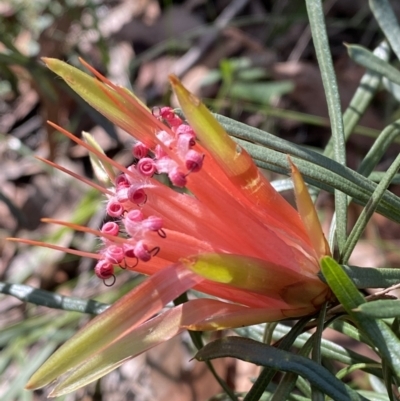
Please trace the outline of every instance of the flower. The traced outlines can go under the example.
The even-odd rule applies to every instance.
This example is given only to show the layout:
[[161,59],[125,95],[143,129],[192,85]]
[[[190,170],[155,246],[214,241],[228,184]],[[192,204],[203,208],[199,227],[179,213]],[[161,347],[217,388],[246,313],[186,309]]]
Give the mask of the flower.
[[[108,187],[94,184],[107,198],[106,210],[111,220],[98,231],[50,220],[98,235],[103,239],[100,253],[88,255],[98,260],[94,272],[102,279],[112,279],[115,267],[127,268],[151,276],[92,321],[58,350],[30,379],[27,388],[39,388],[64,375],[51,395],[62,395],[83,386],[121,365],[124,361],[174,336],[183,330],[219,330],[315,313],[330,296],[329,288],[318,278],[320,258],[330,253],[313,204],[300,173],[288,158],[295,190],[298,212],[283,198],[260,172],[246,151],[232,140],[200,100],[186,90],[175,76],[169,78],[186,118],[185,122],[173,109],[165,107],[151,111],[130,92],[113,84],[84,63],[98,79],[92,77],[58,60],[44,59],[45,63],[92,106],[137,139],[132,151],[138,162],[125,168],[109,158],[90,139],[85,143],[59,127],[52,125],[90,151],[109,182]],[[192,287],[213,297],[192,300],[163,312],[165,305]],[[173,186],[185,189],[178,192],[153,177],[156,173],[166,175]]]

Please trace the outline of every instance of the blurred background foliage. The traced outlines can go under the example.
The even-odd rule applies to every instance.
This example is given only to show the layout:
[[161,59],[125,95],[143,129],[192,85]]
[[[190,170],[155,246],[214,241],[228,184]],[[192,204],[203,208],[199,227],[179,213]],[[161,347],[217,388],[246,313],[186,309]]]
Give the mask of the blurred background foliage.
[[[80,56],[116,83],[132,88],[149,106],[176,104],[167,85],[167,73],[176,73],[190,90],[203,98],[212,110],[307,147],[323,149],[330,136],[326,102],[309,27],[305,3],[301,1],[277,0],[169,0],[68,0],[5,0],[0,3],[0,273],[2,282],[21,284],[71,297],[90,298],[109,304],[142,280],[127,271],[118,275],[116,284],[110,289],[92,275],[93,262],[57,252],[16,245],[3,240],[8,236],[24,237],[89,251],[96,250],[97,240],[87,235],[41,224],[40,217],[51,217],[99,228],[103,220],[102,198],[91,189],[34,159],[34,154],[55,161],[78,174],[93,178],[87,153],[46,125],[46,120],[54,121],[79,136],[82,130],[90,132],[108,154],[123,164],[132,163],[132,157],[127,150],[133,141],[128,135],[112,125],[75,95],[41,64],[40,57],[57,57],[78,66]],[[26,392],[23,387],[28,378],[50,353],[88,319],[88,315],[51,309],[22,302],[14,296],[27,300],[27,288],[21,287],[19,292],[0,296],[0,400],[43,400],[46,391]],[[192,347],[186,335],[179,339],[131,361],[93,386],[59,399],[72,400],[161,400],[167,397],[179,400],[207,399],[221,391],[202,363],[190,362]],[[372,50],[382,41],[383,36],[366,1],[328,0],[323,3],[328,33],[343,110],[347,107],[365,70],[350,59],[344,43],[354,43]],[[380,88],[347,144],[347,164],[353,168],[358,166],[382,128],[399,118],[397,88],[389,85]],[[358,244],[350,262],[357,265],[396,267],[400,265],[398,225],[377,214],[371,221],[363,238]],[[251,378],[258,376],[258,368],[238,361],[218,359],[215,369],[238,392],[248,391]],[[333,204],[330,196],[323,192],[317,201],[322,220],[328,224],[333,213]],[[347,381],[367,390],[380,385],[371,383],[363,373],[351,373]],[[399,144],[394,142],[376,169],[385,171],[399,152]],[[343,345],[368,356],[372,353],[360,344],[346,339]],[[361,209],[353,204],[349,210],[350,222],[354,222]],[[338,334],[329,333],[334,342],[344,341]],[[395,13],[400,14],[400,3],[392,1]],[[11,292],[4,283],[0,289],[6,294]]]

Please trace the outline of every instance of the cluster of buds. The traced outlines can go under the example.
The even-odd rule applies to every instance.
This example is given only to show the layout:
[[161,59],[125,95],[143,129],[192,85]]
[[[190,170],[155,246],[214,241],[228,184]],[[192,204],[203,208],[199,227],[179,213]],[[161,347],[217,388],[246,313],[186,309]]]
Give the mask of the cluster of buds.
[[[132,151],[135,161],[131,166],[127,167],[127,173],[122,173],[115,178],[113,196],[109,196],[106,208],[107,215],[114,221],[108,221],[102,226],[101,231],[104,235],[102,248],[100,252],[103,258],[98,261],[95,267],[95,274],[101,279],[105,280],[106,285],[111,285],[115,282],[114,269],[115,265],[124,268],[133,268],[140,262],[147,262],[160,251],[160,246],[149,246],[147,239],[149,239],[148,233],[157,233],[160,238],[166,238],[166,234],[163,228],[163,218],[156,215],[145,215],[141,209],[147,200],[146,188],[155,186],[149,179],[155,174],[166,174],[174,186],[182,188],[186,186],[188,174],[200,172],[203,164],[204,154],[194,149],[196,142],[196,135],[192,128],[184,122],[174,111],[171,107],[153,108],[153,115],[161,121],[170,130],[161,130],[156,135],[160,143],[151,149],[143,143],[139,141],[132,146]],[[114,241],[109,237],[118,237],[122,232],[126,239],[123,244]],[[176,161],[183,160],[183,169]],[[174,153],[174,158],[170,157],[171,152]],[[107,281],[111,278],[111,282]]]

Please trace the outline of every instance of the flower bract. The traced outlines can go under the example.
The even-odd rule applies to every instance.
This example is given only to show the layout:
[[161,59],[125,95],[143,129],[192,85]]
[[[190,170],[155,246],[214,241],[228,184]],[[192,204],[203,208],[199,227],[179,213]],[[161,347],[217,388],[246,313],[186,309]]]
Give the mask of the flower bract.
[[[107,178],[101,185],[93,184],[105,195],[107,220],[99,231],[81,227],[72,227],[93,233],[101,238],[101,250],[91,256],[96,259],[95,274],[105,281],[113,277],[116,268],[130,269],[149,276],[145,281],[88,324],[51,356],[29,381],[27,387],[33,389],[58,381],[51,395],[55,396],[70,392],[102,376],[137,355],[185,330],[218,330],[314,314],[331,296],[328,287],[318,277],[320,258],[330,253],[312,201],[299,171],[288,157],[288,166],[292,174],[297,204],[296,210],[276,191],[256,166],[244,148],[235,143],[200,100],[186,89],[175,76],[170,77],[171,84],[180,104],[183,115],[168,107],[155,108],[151,111],[131,92],[113,84],[90,67],[93,77],[59,60],[44,59],[45,64],[92,106],[134,137],[132,151],[135,161],[131,166],[122,166],[110,159],[89,139],[85,142],[53,124],[58,129],[88,149]],[[191,288],[204,293],[209,297],[190,300],[184,304],[162,311],[167,304]]]

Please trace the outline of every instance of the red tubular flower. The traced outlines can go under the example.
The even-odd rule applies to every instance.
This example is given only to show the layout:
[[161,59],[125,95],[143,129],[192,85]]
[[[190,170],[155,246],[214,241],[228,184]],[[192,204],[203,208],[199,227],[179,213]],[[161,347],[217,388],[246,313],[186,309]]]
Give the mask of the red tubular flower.
[[[232,140],[199,99],[187,91],[175,77],[171,76],[171,83],[186,118],[186,123],[168,107],[152,113],[130,92],[113,84],[89,67],[98,80],[58,60],[44,59],[45,63],[90,104],[141,142],[132,150],[142,164],[147,163],[146,171],[132,166],[126,168],[109,159],[98,149],[81,141],[59,127],[62,132],[89,149],[100,162],[119,170],[119,175],[109,174],[113,185],[102,190],[108,198],[107,213],[116,220],[98,232],[87,228],[69,226],[99,235],[103,240],[103,250],[97,255],[100,277],[112,275],[111,263],[149,275],[148,279],[91,322],[57,351],[34,375],[28,383],[27,388],[41,387],[67,373],[51,395],[60,395],[74,390],[102,376],[132,357],[170,338],[185,329],[198,330],[217,330],[300,316],[315,313],[330,296],[329,288],[318,278],[320,257],[330,254],[312,202],[300,173],[289,159],[298,207],[298,212],[276,191],[260,172],[246,151]],[[216,298],[193,300],[160,314],[167,303],[192,287]],[[173,185],[186,188],[190,194],[177,192],[151,176],[155,172],[167,174]]]

